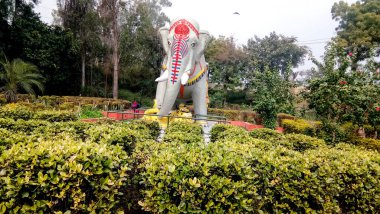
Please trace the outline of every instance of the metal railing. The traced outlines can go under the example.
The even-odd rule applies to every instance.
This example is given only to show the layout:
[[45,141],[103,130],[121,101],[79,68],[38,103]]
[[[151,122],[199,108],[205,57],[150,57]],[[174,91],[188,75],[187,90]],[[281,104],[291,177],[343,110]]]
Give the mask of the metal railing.
[[[170,119],[175,118],[193,120],[194,122],[199,121],[208,121],[220,123],[228,123],[227,118],[223,116],[211,115],[205,115],[197,114],[193,117],[192,118],[186,117],[177,116],[165,115],[149,114],[132,112],[116,111],[107,111],[106,117],[109,118],[109,113],[116,113],[121,114],[121,120],[140,119],[144,117],[142,116],[151,116],[164,118],[168,118],[167,121],[167,126],[169,126],[170,120]],[[130,118],[124,119],[124,115],[133,115],[133,118]]]

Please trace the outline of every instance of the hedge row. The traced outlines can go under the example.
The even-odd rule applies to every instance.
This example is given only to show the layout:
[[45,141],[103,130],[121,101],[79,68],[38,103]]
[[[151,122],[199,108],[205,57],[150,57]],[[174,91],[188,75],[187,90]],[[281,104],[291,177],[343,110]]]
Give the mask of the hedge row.
[[380,208],[380,157],[378,153],[347,146],[339,148],[322,148],[308,150],[302,153],[278,146],[268,150],[261,147],[265,141],[254,139],[244,144],[223,140],[206,145],[182,144],[174,146],[162,146],[145,161],[145,169],[141,178],[145,186],[143,193],[143,199],[140,203],[144,210],[154,213],[251,213],[347,213],[353,212],[376,213]]
[[156,139],[158,130],[153,131],[148,128],[159,127],[157,122],[124,123],[101,123],[89,124],[78,121],[72,122],[60,122],[52,123],[40,120],[25,120],[1,119],[0,117],[0,130],[5,133],[4,136],[13,136],[8,138],[2,137],[0,139],[0,146],[2,145],[3,149],[11,146],[11,143],[18,142],[28,142],[35,141],[39,139],[49,140],[70,137],[71,139],[116,145],[121,145],[125,151],[130,152],[132,151],[136,143],[143,142],[149,140]]
[[131,169],[130,158],[119,146],[113,146],[101,143],[84,142],[68,139],[63,140],[34,142],[26,144],[16,144],[4,152],[0,157],[0,213],[49,213],[70,211],[76,213],[101,213],[122,211],[128,205],[129,201],[123,201],[131,182],[129,173]]
[[11,118],[17,120],[17,119],[30,120],[32,119],[43,120],[51,122],[58,122],[73,121],[78,119],[77,115],[73,112],[69,111],[61,111],[49,110],[35,111],[32,109],[23,105],[22,105],[15,103],[11,103],[13,104],[8,104],[0,108],[0,118]]
[[[130,101],[120,99],[116,100],[109,98],[89,97],[67,96],[38,96],[37,98],[30,95],[20,94],[18,96],[18,100],[24,102],[32,103],[37,104],[42,104],[45,106],[53,107],[55,108],[72,109],[76,106],[90,105],[105,110],[113,110],[117,109],[119,110],[126,109],[130,108],[131,104]],[[0,95],[0,99],[3,98],[3,95]]]
[[301,119],[291,120],[293,119],[286,119],[282,120],[282,126],[284,129],[285,133],[292,133],[303,134],[313,136],[317,136],[321,128],[322,123],[318,121],[309,121]]
[[199,144],[204,142],[204,140],[202,134],[202,129],[200,125],[199,124],[189,123],[173,122],[175,123],[170,123],[169,127],[165,130],[165,134],[163,140],[163,142],[167,143],[176,144],[178,143],[183,144]]

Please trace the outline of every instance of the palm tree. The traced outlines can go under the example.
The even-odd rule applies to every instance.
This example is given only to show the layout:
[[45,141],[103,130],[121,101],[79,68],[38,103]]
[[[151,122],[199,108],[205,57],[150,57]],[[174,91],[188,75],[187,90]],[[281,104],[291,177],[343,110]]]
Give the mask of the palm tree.
[[44,88],[43,84],[44,78],[39,74],[35,72],[39,69],[35,65],[25,62],[20,59],[15,59],[10,63],[6,58],[4,62],[0,62],[2,69],[0,71],[0,82],[5,83],[5,85],[0,87],[0,91],[4,94],[6,99],[8,103],[17,101],[17,93],[20,88],[29,94],[35,94],[33,86],[37,87],[42,92]]

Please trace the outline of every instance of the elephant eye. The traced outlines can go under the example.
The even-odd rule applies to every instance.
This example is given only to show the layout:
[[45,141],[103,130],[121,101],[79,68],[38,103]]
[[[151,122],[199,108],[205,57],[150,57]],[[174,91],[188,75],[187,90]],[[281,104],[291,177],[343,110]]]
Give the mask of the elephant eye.
[[191,47],[195,47],[196,45],[196,43],[194,41],[192,44],[191,42]]
[[171,44],[171,42],[169,40],[168,43],[169,47]]

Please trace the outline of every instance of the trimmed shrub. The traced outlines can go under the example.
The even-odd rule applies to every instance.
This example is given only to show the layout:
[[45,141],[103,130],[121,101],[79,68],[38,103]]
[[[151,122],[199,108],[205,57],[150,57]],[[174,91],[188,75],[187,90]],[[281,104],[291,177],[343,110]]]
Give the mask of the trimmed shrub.
[[33,113],[30,108],[27,107],[20,104],[14,103],[9,103],[11,104],[6,104],[6,105],[0,108],[0,118],[11,118],[15,120],[21,119],[26,120],[28,120],[32,118],[33,117]]
[[174,123],[170,123],[169,127],[165,130],[165,134],[163,140],[164,143],[177,144],[177,143],[182,144],[199,144],[204,142],[204,140],[202,134],[202,129],[200,125],[198,124],[193,123],[177,122],[172,122]]
[[178,132],[185,132],[196,135],[201,135],[202,133],[202,129],[200,125],[195,123],[194,123],[175,122],[171,123],[170,123],[169,127],[165,130],[165,133]]
[[277,122],[280,127],[282,127],[282,120],[286,119],[291,120],[295,120],[296,118],[295,116],[283,113],[279,113],[277,116]]
[[311,136],[316,136],[320,130],[321,122],[317,121],[307,121],[302,119],[292,120],[288,119],[284,119],[283,121],[282,119],[282,125],[284,129],[285,133],[292,133],[303,134]]
[[27,137],[24,133],[20,132],[19,132],[16,134],[13,133],[5,129],[1,128],[0,129],[0,154],[7,149],[8,149],[15,144],[21,142],[26,142],[31,139]]
[[321,148],[300,153],[280,146],[269,150],[257,148],[254,142],[242,144],[225,141],[221,141],[204,146],[183,144],[170,147],[162,147],[146,159],[145,170],[142,174],[142,182],[145,186],[143,190],[144,198],[139,204],[147,211],[155,213],[194,213],[198,212],[215,213],[349,213],[353,212],[376,213],[380,208],[380,157],[377,152],[366,151],[351,147],[349,149]]
[[[159,136],[160,130],[161,129],[159,123],[156,121],[151,121],[142,119],[138,119],[138,120],[127,121],[128,126],[132,126],[130,127],[135,130],[138,130],[140,126],[141,129],[147,129],[149,132],[152,139],[156,139]],[[132,127],[133,124],[134,127]]]
[[210,138],[211,142],[214,142],[218,140],[220,135],[225,131],[228,129],[232,128],[234,126],[227,124],[217,124],[213,126],[211,131],[210,132],[211,136]]
[[120,147],[88,142],[83,142],[66,139],[58,141],[46,141],[24,144],[17,144],[4,152],[0,158],[0,210],[3,213],[50,213],[61,212],[88,213],[111,212],[115,213],[123,207],[127,207],[129,201],[123,201],[124,194],[129,193],[125,191],[130,181],[128,174],[130,167],[128,163],[129,158],[125,152]]
[[51,122],[63,122],[74,121],[78,119],[77,115],[74,113],[70,111],[56,111],[47,110],[43,111],[38,111],[34,113],[33,118],[34,119],[43,120]]
[[104,143],[112,145],[120,145],[126,152],[131,153],[136,143],[143,142],[151,139],[147,132],[141,132],[131,129],[126,126],[106,125],[100,126],[95,126],[88,128],[90,129],[85,130],[85,134],[88,136],[88,140],[92,142],[100,143]]
[[301,134],[286,134],[285,137],[285,142],[287,142],[283,145],[291,145],[290,149],[295,150],[300,152],[304,152],[306,150],[311,149],[315,149],[326,146],[324,140],[316,138]]
[[265,128],[261,128],[259,129],[255,129],[250,132],[249,133],[249,134],[251,137],[260,139],[272,141],[275,140],[280,140],[284,138],[284,136],[283,134],[271,129]]
[[368,138],[356,138],[353,143],[358,146],[364,147],[364,148],[378,151],[379,153],[380,151],[380,140]]

